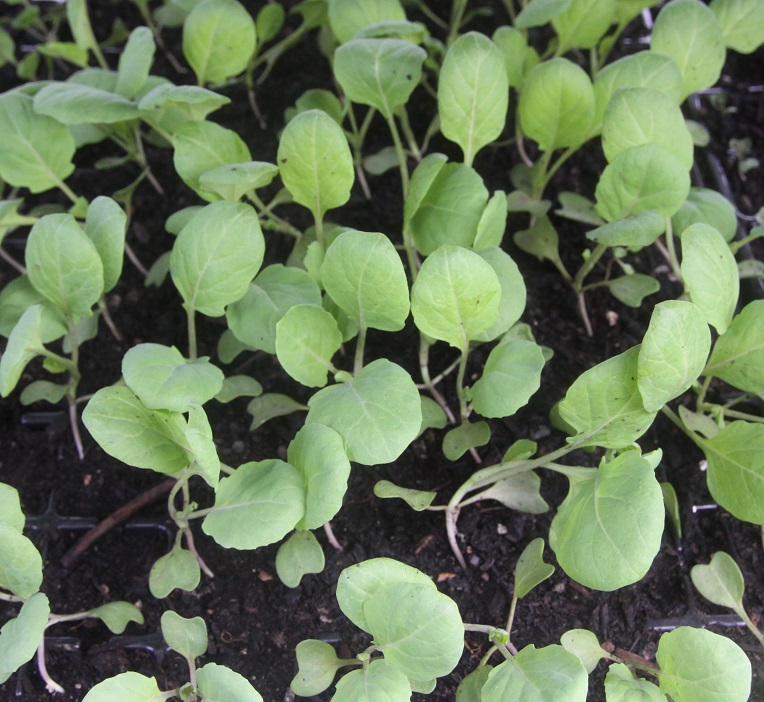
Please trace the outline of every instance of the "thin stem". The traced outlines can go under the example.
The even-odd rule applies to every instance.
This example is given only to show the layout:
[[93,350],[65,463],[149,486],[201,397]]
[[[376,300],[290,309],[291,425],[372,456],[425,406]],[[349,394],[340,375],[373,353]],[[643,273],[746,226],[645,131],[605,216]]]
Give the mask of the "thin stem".
[[422,154],[417,142],[409,121],[408,114],[405,106],[401,106],[397,111],[397,115],[401,123],[401,128],[406,139],[408,147],[416,161],[418,162],[422,160]]
[[189,354],[189,360],[196,360],[197,356],[197,335],[195,313],[194,307],[186,307],[187,317],[188,342]]
[[760,423],[764,423],[764,417],[759,416],[735,410],[723,409],[722,410],[726,418],[727,417]]
[[209,568],[196,548],[194,538],[190,528],[185,528],[183,531],[188,549],[195,557],[201,569],[208,577],[213,578],[215,577],[213,571]]
[[26,274],[26,268],[20,263],[13,258],[10,254],[0,247],[0,258],[7,262],[9,265],[22,275]]
[[302,238],[302,232],[286,221],[274,214],[271,209],[271,205],[266,205],[256,193],[254,189],[247,192],[247,196],[256,206],[259,210],[259,215],[266,218],[269,228],[277,230],[292,236],[298,239]]
[[516,596],[513,596],[510,607],[510,611],[508,616],[507,623],[505,628],[511,638],[511,632],[513,621],[515,616],[518,599]]
[[577,293],[577,298],[579,313],[584,325],[588,337],[593,337],[593,330],[586,305],[585,293],[583,290]]
[[456,383],[456,387],[460,408],[460,414],[462,423],[466,422],[470,413],[467,402],[466,394],[464,386],[464,380],[469,351],[468,349],[463,350],[459,362]]
[[578,149],[581,145],[574,147],[570,147],[563,152],[547,171],[544,178],[542,193],[559,169]]
[[324,252],[326,250],[324,233],[323,224],[323,219],[321,214],[318,210],[314,210],[313,213],[314,218],[316,239]]
[[665,236],[668,258],[671,267],[678,281],[683,282],[683,278],[679,261],[676,250],[673,232],[670,218],[666,218],[666,229]]
[[124,336],[114,322],[109,311],[103,295],[99,300],[98,303],[99,310],[104,321],[114,337],[119,342],[124,341]]
[[84,448],[78,424],[78,418],[76,398],[68,397],[68,415],[73,438],[78,456],[81,461],[84,460]]
[[447,46],[451,45],[456,39],[461,28],[464,14],[467,6],[467,0],[453,0],[450,24],[450,30],[446,41]]
[[142,263],[138,258],[133,249],[126,241],[125,246],[125,253],[127,257],[133,264],[140,273],[145,277],[148,275],[148,270]]
[[696,409],[699,409],[703,403],[708,389],[712,380],[713,376],[709,375],[705,377],[703,382],[697,394]]
[[49,693],[56,693],[61,694],[64,692],[64,688],[55,681],[49,674],[46,667],[45,656],[45,641],[43,637],[38,646],[36,660],[39,673],[46,684],[46,688]]
[[363,362],[367,331],[367,326],[361,321],[357,337],[354,361],[354,368],[353,373],[355,377],[360,373],[363,367]]
[[12,602],[17,603],[21,603],[25,601],[21,598],[10,594],[0,592],[0,601]]
[[323,528],[328,541],[331,546],[336,550],[343,553],[344,549],[337,539],[334,533],[330,522],[328,521],[324,523]]
[[392,136],[397,157],[402,184],[403,198],[405,202],[409,184],[409,176],[406,153],[404,151],[400,136],[394,117],[392,115],[385,117]]
[[[419,355],[420,371],[425,387],[436,401],[441,407],[446,415],[448,422],[452,425],[456,425],[456,419],[443,396],[435,386],[435,383],[431,380],[429,372],[429,352],[430,344],[424,339],[424,335],[420,333],[420,351]],[[461,359],[456,362],[458,364]]]

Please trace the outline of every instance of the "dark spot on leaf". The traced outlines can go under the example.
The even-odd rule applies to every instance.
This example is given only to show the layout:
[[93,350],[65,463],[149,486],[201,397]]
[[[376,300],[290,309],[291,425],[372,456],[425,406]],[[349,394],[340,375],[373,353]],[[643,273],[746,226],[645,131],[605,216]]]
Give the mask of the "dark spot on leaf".
[[286,158],[282,158],[281,161],[281,163],[286,163],[288,159]]

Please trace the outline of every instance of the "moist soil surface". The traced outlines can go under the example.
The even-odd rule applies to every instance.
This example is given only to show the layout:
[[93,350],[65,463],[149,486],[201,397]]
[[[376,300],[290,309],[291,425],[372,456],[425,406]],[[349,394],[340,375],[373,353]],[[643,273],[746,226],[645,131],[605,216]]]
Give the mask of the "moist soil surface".
[[[277,545],[250,552],[223,549],[197,529],[195,544],[216,577],[204,577],[194,593],[175,592],[161,602],[150,595],[147,582],[151,565],[170,548],[174,532],[161,496],[109,531],[66,568],[61,561],[87,529],[163,480],[163,476],[122,465],[104,453],[83,430],[86,454],[82,462],[77,456],[64,412],[46,405],[21,406],[17,393],[0,402],[0,479],[18,488],[28,520],[27,532],[44,554],[45,591],[55,613],[71,613],[116,600],[131,601],[143,609],[145,625],[131,624],[124,635],[114,636],[97,620],[51,627],[46,645],[48,673],[67,690],[56,699],[78,702],[97,681],[130,669],[156,678],[164,690],[186,682],[186,663],[162,644],[158,619],[167,609],[206,619],[210,646],[204,661],[225,664],[250,679],[266,701],[293,700],[288,684],[296,671],[294,648],[304,638],[320,638],[335,644],[341,657],[351,657],[370,643],[340,612],[333,594],[339,574],[347,566],[372,557],[392,557],[423,570],[457,603],[465,622],[504,626],[509,612],[515,563],[525,546],[536,536],[547,537],[551,517],[567,493],[567,479],[544,471],[542,493],[552,508],[544,515],[523,515],[490,501],[464,508],[458,524],[468,569],[461,569],[449,547],[442,512],[414,512],[401,501],[376,499],[372,486],[382,478],[410,488],[437,491],[439,505],[478,467],[469,455],[457,462],[447,462],[441,451],[442,432],[428,430],[392,465],[353,468],[343,508],[331,524],[342,552],[317,533],[326,555],[326,569],[290,590],[277,579],[274,562]],[[511,634],[515,647],[552,645],[567,629],[589,628],[604,642],[652,662],[661,632],[682,624],[703,625],[733,638],[751,657],[756,677],[752,699],[764,699],[761,648],[744,628],[713,623],[715,614],[730,614],[699,597],[688,578],[691,567],[723,549],[738,561],[746,580],[745,606],[755,621],[764,608],[764,559],[759,528],[736,520],[713,504],[706,487],[699,450],[660,417],[640,443],[644,450],[664,449],[658,479],[672,483],[678,496],[682,535],[667,521],[662,547],[647,575],[635,585],[611,593],[595,592],[572,581],[559,569],[519,603]],[[656,274],[663,288],[639,309],[626,308],[604,291],[594,291],[586,298],[594,336],[587,336],[573,294],[553,267],[517,251],[506,236],[507,249],[520,266],[528,288],[527,322],[539,342],[555,351],[543,372],[541,390],[513,417],[492,422],[492,442],[479,450],[483,466],[499,461],[511,442],[524,437],[538,441],[540,454],[558,448],[565,438],[549,424],[548,412],[582,371],[640,342],[654,303],[680,294],[662,261],[645,253],[628,259],[639,271]],[[146,288],[139,270],[128,261],[121,281],[108,297],[109,310],[125,337],[118,343],[105,328],[82,348],[82,395],[119,380],[121,356],[134,344],[149,341],[186,348],[186,318],[171,282]],[[762,53],[752,57],[732,56],[720,84],[722,97],[702,96],[695,117],[711,130],[715,159],[723,168],[742,215],[753,215],[763,202],[760,169],[740,174],[728,139],[752,138],[752,156],[763,159]],[[333,86],[329,67],[312,34],[280,60],[256,94],[266,128],[252,116],[244,88],[237,84],[224,91],[233,102],[211,117],[244,137],[256,160],[274,162],[284,111],[308,88]],[[170,150],[149,147],[148,158],[165,194],[144,182],[135,194],[128,243],[146,266],[173,245],[163,223],[170,214],[199,200],[174,174]],[[245,398],[226,405],[210,402],[208,410],[220,459],[229,466],[281,456],[303,420],[299,415],[273,420],[251,433]],[[362,230],[400,233],[402,207],[398,177],[392,172],[380,177],[368,176],[373,199],[368,203],[357,185],[347,206],[330,213],[331,220]],[[99,157],[112,154],[103,145],[80,150],[71,186],[89,199],[124,187],[139,174],[137,170],[98,171],[92,166]],[[227,374],[246,372],[260,380],[266,392],[284,392],[304,401],[306,390],[285,375],[271,356],[246,353],[224,368]],[[366,362],[383,355],[406,367],[417,379],[417,337],[410,331],[369,336]],[[490,191],[510,188],[507,171],[518,161],[514,148],[485,148],[474,163]],[[453,700],[458,682],[477,665],[489,647],[483,635],[469,634],[460,664],[427,699]],[[34,702],[51,699],[32,661],[0,688],[0,700]],[[565,182],[552,182],[552,190],[576,190],[590,196],[602,162],[571,161]],[[584,227],[559,220],[563,260],[575,269],[585,243]],[[432,112],[432,98],[421,89],[410,102],[413,131],[422,135]],[[216,345],[224,326],[219,320],[199,319],[200,353],[216,357]],[[287,238],[269,234],[266,264],[285,260],[290,244]],[[604,661],[590,677],[590,701],[603,701]],[[454,352],[436,345],[431,364],[435,375],[454,361]],[[177,76],[159,50],[154,71],[180,82],[193,82],[193,75]],[[111,25],[113,8],[99,6],[93,20],[99,37]],[[295,206],[278,212],[300,229],[310,225],[306,212]],[[382,121],[370,133],[369,152],[389,144]],[[488,32],[505,19],[497,4],[494,17],[479,18],[476,28]],[[130,27],[141,23],[131,4],[116,7]],[[211,492],[200,483],[192,486],[200,507],[211,504]],[[460,159],[452,144],[436,138],[429,148]],[[164,32],[170,51],[181,57],[179,31]],[[6,249],[21,259],[24,237],[11,238]],[[47,375],[34,362],[19,385]],[[469,371],[478,377],[485,354],[476,353]],[[509,232],[525,227],[522,215],[510,215]],[[15,276],[9,266],[1,264],[0,286]],[[16,610],[0,602],[0,622]],[[352,344],[338,365],[352,366]],[[5,69],[3,87],[12,86],[14,77]],[[596,465],[598,454],[576,459]],[[331,690],[312,699],[330,700]],[[556,563],[548,547],[545,560]],[[755,285],[746,294],[761,294]]]

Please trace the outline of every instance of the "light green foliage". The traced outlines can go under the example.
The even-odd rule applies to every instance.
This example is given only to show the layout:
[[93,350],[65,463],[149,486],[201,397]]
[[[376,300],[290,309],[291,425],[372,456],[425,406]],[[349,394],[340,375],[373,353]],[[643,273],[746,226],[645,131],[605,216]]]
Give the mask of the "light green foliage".
[[412,510],[416,511],[422,511],[431,505],[438,493],[404,488],[398,486],[387,480],[381,480],[374,485],[374,495],[382,499],[399,498],[405,501]]
[[17,617],[6,622],[0,630],[0,684],[4,683],[16,670],[33,657],[43,637],[50,610],[47,596],[43,593],[35,592],[22,606]]
[[584,629],[574,629],[565,632],[560,639],[561,643],[565,649],[577,656],[589,675],[595,669],[601,659],[605,654],[599,643],[597,636],[591,631]]
[[198,586],[201,576],[200,566],[194,554],[183,548],[176,546],[168,553],[159,558],[152,567],[149,576],[149,588],[153,596],[160,599],[166,598],[175,588],[187,591],[193,591]]
[[4,525],[13,529],[19,533],[22,533],[26,519],[21,507],[18,492],[15,488],[4,483],[0,483],[0,525]]
[[604,170],[598,182],[595,193],[598,213],[608,222],[647,210],[669,217],[674,214],[685,200],[690,190],[690,178],[688,170],[672,153],[657,144],[638,145],[617,154]]
[[522,552],[515,567],[513,596],[517,598],[523,598],[534,588],[553,574],[554,570],[553,566],[544,562],[543,557],[544,542],[542,538],[536,538],[531,541]]
[[82,415],[83,423],[96,441],[106,453],[134,467],[150,469],[162,473],[172,474],[189,465],[191,461],[185,449],[185,422],[181,414],[162,410],[151,410],[145,407],[130,389],[124,386],[114,386],[100,389],[89,401]]
[[127,216],[120,206],[111,198],[103,196],[98,196],[88,206],[84,230],[86,234],[94,244],[99,255],[103,266],[104,293],[109,292],[117,283],[122,271],[127,220]]
[[212,122],[204,121],[186,122],[173,133],[174,165],[177,172],[186,184],[205,200],[210,201],[221,199],[218,194],[204,190],[200,183],[200,177],[209,171],[222,166],[251,161],[250,151],[242,139],[234,132]]
[[677,106],[683,98],[683,83],[682,76],[676,63],[670,56],[653,51],[641,51],[619,59],[601,69],[594,80],[594,90],[596,105],[596,114],[595,125],[601,125],[603,115],[614,93],[620,88],[638,87],[649,88],[664,93]]
[[6,523],[0,523],[0,587],[23,599],[28,598],[38,591],[42,583],[42,560],[39,552],[32,542],[13,526]]
[[175,284],[182,296],[187,310],[195,310],[210,316],[223,316],[226,306],[235,302],[244,296],[262,264],[265,246],[257,214],[250,205],[220,201],[206,206],[193,217],[176,238],[170,260],[170,271]]
[[220,473],[220,462],[212,434],[212,430],[206,414],[200,405],[193,404],[188,407],[188,421],[184,433],[190,455],[193,459],[195,472],[203,478],[211,488],[215,488],[218,484]]
[[443,454],[449,461],[456,461],[468,451],[474,448],[485,445],[490,441],[491,435],[491,430],[487,423],[483,421],[479,421],[474,423],[465,422],[454,428],[449,430],[444,437],[442,445]]
[[572,478],[569,492],[551,525],[549,539],[560,565],[569,576],[588,587],[609,591],[634,583],[644,577],[660,547],[665,517],[662,493],[649,460],[634,451],[628,451],[609,462],[601,461],[596,477],[590,479]]
[[383,464],[396,460],[417,435],[421,424],[421,405],[418,391],[409,374],[399,366],[386,359],[379,359],[364,367],[352,380],[319,390],[308,402],[310,409],[306,420],[308,424],[315,422],[332,427],[343,439],[349,460],[365,465]]
[[713,86],[719,78],[726,54],[726,50],[723,33],[714,13],[708,6],[699,0],[673,0],[662,8],[655,21],[652,33],[650,48],[655,51],[669,55],[677,64],[683,79],[683,98],[694,92]]
[[559,238],[556,230],[548,216],[543,215],[535,218],[530,228],[515,232],[513,239],[516,245],[522,250],[532,255],[548,259],[554,263],[559,270],[563,266],[559,251]]
[[608,246],[625,246],[639,248],[652,244],[663,234],[666,228],[666,219],[658,213],[648,210],[644,210],[621,218],[600,226],[587,233],[587,238]]
[[558,36],[559,44],[556,54],[560,55],[572,48],[587,49],[594,48],[602,37],[608,30],[615,17],[617,6],[617,0],[573,0],[566,10],[552,18],[552,24]]
[[656,412],[666,403],[682,394],[700,375],[706,363],[711,346],[711,334],[701,309],[692,302],[674,300],[660,303],[654,308],[648,329],[639,350],[638,361],[638,386],[645,408],[649,412]]
[[44,348],[41,336],[41,323],[42,307],[37,304],[28,308],[23,314],[11,332],[6,347],[0,360],[0,395],[7,397],[15,388],[27,364],[39,354],[40,350]]
[[322,548],[311,531],[295,531],[279,548],[275,560],[276,570],[279,578],[287,587],[296,588],[306,574],[319,573],[323,570],[325,563],[324,554]]
[[657,686],[646,680],[636,678],[630,669],[622,663],[614,663],[609,667],[605,682],[605,690],[608,702],[666,702],[666,697]]
[[86,0],[72,0],[66,4],[66,19],[73,37],[77,46],[85,50],[98,50],[98,44],[93,32],[88,13],[87,4]]
[[721,27],[726,46],[744,54],[750,54],[764,42],[764,5],[757,0],[712,0],[710,7],[714,13]]
[[655,413],[645,410],[637,384],[638,346],[627,351],[603,362],[586,371],[576,379],[559,405],[559,412],[562,419],[576,430],[577,434],[568,440],[579,446],[602,446],[608,448],[622,448],[630,445],[647,430],[655,417]]
[[525,308],[526,300],[526,290],[523,278],[516,264],[508,254],[497,246],[477,252],[481,257],[491,265],[499,281],[501,288],[501,294],[499,306],[499,314],[496,322],[487,329],[474,337],[474,341],[493,341],[507,332],[520,318]]
[[559,645],[553,645],[538,649],[533,645],[528,645],[510,660],[505,661],[491,670],[487,681],[482,689],[481,702],[503,702],[507,700],[531,700],[535,702],[585,702],[587,693],[588,677],[584,668],[579,659]]
[[739,519],[756,524],[764,524],[764,425],[742,421],[733,421],[712,438],[702,441],[701,445],[708,462],[707,478],[709,490],[716,502]]
[[273,418],[290,414],[296,411],[307,410],[306,406],[285,395],[276,393],[267,393],[253,399],[248,405],[247,410],[252,417],[249,431],[253,431],[266,422]]
[[120,95],[130,100],[134,100],[144,87],[152,65],[156,48],[151,30],[147,27],[138,27],[132,31],[120,56],[118,68],[118,73],[115,91]]
[[358,31],[372,24],[389,21],[402,21],[406,19],[405,12],[399,0],[328,0],[328,18],[332,31],[339,42],[343,43],[351,40]]
[[618,0],[617,15],[618,22],[624,25],[639,14],[645,9],[652,7],[658,4],[660,0]]
[[318,109],[324,112],[331,117],[341,126],[344,119],[344,109],[339,99],[335,93],[324,89],[314,88],[308,90],[299,97],[295,102],[295,107],[285,110],[285,119],[288,123],[296,114],[313,109]]
[[196,86],[187,85],[177,86],[170,83],[161,83],[147,92],[141,98],[138,105],[144,119],[151,121],[153,117],[148,111],[155,110],[160,115],[168,110],[176,111],[190,120],[199,120],[201,125],[207,115],[225,105],[230,103],[230,99],[212,91]]
[[723,551],[714,554],[709,565],[695,565],[691,571],[691,578],[694,585],[703,597],[715,604],[732,609],[739,613],[743,611],[744,579],[739,567],[733,558]]
[[201,0],[194,8],[185,20],[183,27],[183,54],[194,71],[200,86],[206,83],[221,83],[244,70],[256,47],[256,36],[254,20],[244,6],[236,0]]
[[334,75],[347,97],[353,102],[374,107],[388,120],[392,119],[396,109],[407,103],[413,91],[421,81],[422,66],[427,54],[422,48],[402,39],[390,38],[381,39],[371,38],[358,38],[344,43],[335,51],[333,65]]
[[524,133],[539,144],[542,151],[552,151],[559,148],[578,146],[588,138],[594,125],[595,113],[595,101],[592,83],[582,68],[564,58],[556,58],[539,64],[531,71],[524,82],[518,105],[520,123]]
[[449,47],[439,75],[438,88],[438,114],[443,135],[460,146],[464,154],[464,163],[469,167],[478,151],[495,140],[504,129],[507,114],[509,85],[502,53],[490,39],[476,32],[470,32],[461,36]]
[[493,248],[498,248],[502,243],[507,224],[508,204],[507,194],[502,191],[496,191],[491,197],[481,215],[472,248],[479,252]]
[[336,431],[319,423],[312,423],[302,427],[288,447],[287,456],[290,465],[294,466],[301,475],[305,493],[305,513],[296,526],[299,530],[317,529],[334,517],[341,508],[351,467],[345,451],[342,439]]
[[689,226],[681,235],[682,251],[681,273],[692,302],[696,304],[703,314],[707,322],[715,328],[719,334],[725,334],[734,316],[739,294],[739,279],[737,265],[734,257],[721,234],[710,225],[698,223]]
[[[509,508],[521,512],[531,514],[539,514],[548,511],[549,506],[540,493],[541,479],[534,471],[526,471],[498,481],[480,493],[481,499],[492,499],[497,501]],[[513,460],[505,456],[504,461]]]
[[48,343],[57,339],[66,334],[68,330],[66,322],[61,313],[32,286],[27,275],[20,275],[10,281],[0,292],[0,332],[3,336],[8,337],[24,313],[36,305],[41,307],[40,318],[40,335],[43,343]]
[[656,657],[661,669],[659,680],[661,692],[670,696],[674,702],[744,702],[749,699],[751,687],[751,665],[745,653],[728,638],[703,629],[680,627],[661,636]]
[[496,29],[491,39],[501,52],[510,87],[517,88],[522,84],[525,75],[531,67],[531,56],[534,49],[529,49],[526,35],[515,27],[503,26]]
[[169,647],[188,659],[193,659],[204,654],[207,650],[208,645],[206,624],[200,616],[189,619],[183,617],[173,611],[169,610],[163,613],[161,617],[161,626],[162,634]]
[[607,287],[613,296],[625,305],[636,308],[640,307],[644,298],[660,290],[660,282],[651,276],[643,274],[632,274],[612,279],[607,282]]
[[277,36],[284,24],[286,13],[282,5],[276,3],[264,5],[258,12],[256,18],[256,32],[258,41],[261,45],[273,39]]
[[731,202],[718,192],[703,188],[691,188],[689,195],[677,212],[671,218],[672,226],[674,233],[681,236],[685,229],[693,224],[702,223],[714,227],[722,236],[726,242],[731,242],[737,231],[737,218],[735,209]]
[[216,491],[215,505],[205,518],[201,528],[225,548],[254,549],[278,541],[291,531],[303,516],[305,505],[303,480],[296,468],[275,458],[263,461],[247,463],[239,467],[234,474],[221,480]]
[[501,295],[501,286],[492,266],[472,251],[456,246],[446,245],[440,247],[425,260],[412,288],[411,299],[412,314],[417,327],[428,336],[444,341],[466,353],[470,340],[494,324],[498,318]]
[[70,81],[49,83],[34,96],[34,108],[37,113],[51,117],[65,125],[112,124],[137,119],[141,116],[137,105],[132,101],[116,93],[95,86]]
[[485,417],[510,417],[527,402],[540,386],[540,377],[545,361],[540,347],[536,343],[520,340],[514,340],[497,346],[490,352],[481,377],[471,388],[469,392],[475,410]]
[[367,670],[356,670],[349,673],[338,681],[332,702],[388,702],[409,700],[411,695],[411,684],[404,674],[395,667],[382,660],[378,660],[371,663]]
[[158,687],[155,678],[150,678],[134,672],[125,672],[103,681],[94,686],[83,698],[83,702],[151,702],[161,696],[161,692]]
[[363,326],[392,332],[401,330],[409,313],[409,291],[405,271],[399,255],[391,241],[384,234],[346,230],[337,237],[327,249],[321,268],[321,279],[326,291],[338,306]]
[[143,343],[135,346],[128,350],[122,361],[122,371],[125,382],[147,408],[155,410],[168,410],[176,412],[186,412],[191,404],[203,404],[216,395],[222,387],[223,373],[205,357],[191,361],[184,358],[177,348],[150,343]]
[[68,319],[75,320],[90,316],[92,306],[99,300],[104,288],[103,266],[97,248],[70,214],[51,214],[40,219],[33,227],[28,237],[25,257],[30,281],[37,291],[56,306]]
[[98,617],[109,629],[112,633],[119,634],[123,633],[129,623],[134,622],[140,624],[144,624],[144,619],[142,614],[136,606],[130,603],[122,601],[110,602],[90,610],[88,614]]
[[717,340],[704,373],[716,376],[737,388],[746,392],[757,393],[764,392],[764,300],[755,300],[744,307],[742,311],[734,317],[728,330]]
[[197,670],[197,686],[205,702],[262,702],[262,697],[242,675],[224,666],[214,663],[209,663]]
[[556,16],[562,13],[569,8],[574,0],[530,0],[522,10],[516,17],[515,25],[521,29],[526,29],[546,24]]
[[481,702],[481,691],[492,669],[492,665],[482,665],[463,678],[456,691],[455,702]]
[[225,200],[238,201],[248,192],[269,185],[278,173],[278,167],[270,163],[255,161],[251,161],[243,163],[228,164],[206,171],[199,176],[199,188],[208,193],[212,193]]
[[330,644],[319,640],[310,639],[299,642],[295,650],[298,666],[298,672],[290,684],[290,688],[295,694],[306,697],[319,694],[330,686],[338,669],[347,663],[338,658],[334,649]]
[[613,95],[603,116],[602,133],[602,148],[609,163],[618,154],[634,146],[653,143],[660,145],[675,156],[688,171],[692,168],[694,151],[692,139],[681,110],[673,99],[665,94],[649,87],[630,87],[620,89]]
[[226,317],[229,327],[238,339],[253,349],[260,349],[272,354],[276,354],[276,326],[280,319],[293,307],[299,305],[321,305],[321,294],[318,286],[308,273],[301,269],[277,264],[264,268],[253,281],[244,297],[226,308]]
[[328,210],[341,206],[348,201],[354,180],[354,171],[351,152],[343,130],[332,118],[322,111],[313,109],[298,114],[286,125],[279,142],[277,160],[282,180],[296,202],[306,207],[319,219]]
[[479,174],[470,167],[463,164],[443,164],[438,153],[425,158],[413,174],[404,212],[404,219],[413,237],[416,248],[422,255],[429,255],[440,246],[446,244],[467,247],[472,245],[488,200],[488,193]]
[[322,387],[326,385],[328,372],[332,369],[331,359],[342,344],[342,335],[333,316],[321,307],[303,304],[292,307],[276,325],[275,351],[280,364],[289,375],[302,384],[311,387]]
[[225,403],[229,402],[240,397],[255,397],[261,395],[263,391],[262,385],[252,377],[244,375],[235,375],[224,378],[221,390],[214,396],[218,402]]

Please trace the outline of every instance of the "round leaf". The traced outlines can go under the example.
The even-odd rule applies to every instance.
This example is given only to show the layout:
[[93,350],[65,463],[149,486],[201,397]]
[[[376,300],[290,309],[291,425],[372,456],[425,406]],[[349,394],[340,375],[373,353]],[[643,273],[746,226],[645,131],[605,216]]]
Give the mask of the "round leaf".
[[560,639],[561,643],[565,649],[577,656],[587,670],[587,674],[591,674],[605,654],[599,643],[597,636],[591,631],[584,629],[574,629],[565,632]]
[[12,526],[5,523],[0,523],[0,587],[23,599],[28,598],[38,591],[42,583],[42,558],[34,544],[25,536]]
[[278,173],[278,167],[273,164],[256,161],[250,161],[245,163],[229,164],[217,167],[203,173],[199,177],[199,187],[206,192],[215,194],[223,199],[236,202],[249,191],[268,185]]
[[140,610],[134,605],[130,603],[122,601],[110,602],[90,610],[89,614],[98,617],[108,627],[110,631],[116,634],[122,634],[130,622],[134,622],[140,624],[144,624],[144,618]]
[[161,626],[162,634],[169,647],[188,659],[193,659],[204,654],[207,650],[208,644],[207,625],[201,617],[185,618],[173,611],[169,610],[163,613],[161,617]]
[[332,702],[394,702],[410,700],[412,690],[408,678],[394,666],[382,660],[378,660],[371,663],[367,670],[355,670],[342,677],[337,683],[335,693],[332,698]]
[[154,677],[150,678],[134,672],[125,672],[96,684],[83,698],[83,702],[151,702],[162,695]]
[[764,25],[764,5],[757,0],[712,0],[710,7],[715,14],[722,30],[726,46],[744,54],[749,54],[756,50],[763,42],[761,29]]
[[674,233],[681,236],[685,229],[693,224],[700,223],[710,225],[720,233],[726,242],[731,242],[737,232],[737,216],[734,207],[730,201],[721,194],[713,190],[702,188],[691,188],[689,195],[678,211],[671,218],[672,226]]
[[328,18],[331,29],[339,42],[343,43],[351,40],[358,31],[372,24],[388,21],[404,21],[406,17],[405,12],[399,0],[376,0],[372,3],[361,0],[328,0]]
[[295,651],[298,665],[298,672],[290,684],[291,690],[297,695],[307,697],[320,694],[330,686],[338,668],[344,664],[337,656],[334,648],[328,643],[318,640],[304,640],[297,644]]
[[194,554],[184,548],[174,548],[170,552],[160,557],[152,566],[149,576],[149,588],[153,596],[159,599],[166,598],[175,588],[187,591],[193,591],[198,586],[201,576],[199,563]]
[[743,610],[744,579],[739,567],[733,558],[726,553],[721,551],[714,554],[709,565],[695,565],[691,571],[691,578],[693,583],[702,596],[715,604],[738,611]]
[[559,38],[558,56],[564,53],[570,48],[591,49],[595,47],[614,21],[617,7],[617,0],[573,0],[565,11],[552,17],[552,24]]
[[18,491],[13,487],[4,483],[0,483],[0,524],[8,526],[20,533],[23,531],[26,519],[20,505],[20,501]]
[[242,675],[222,665],[214,663],[209,663],[197,670],[197,686],[202,695],[205,702],[262,702],[262,697]]
[[520,318],[525,308],[526,302],[526,288],[524,280],[514,260],[505,252],[497,247],[478,251],[479,255],[491,265],[499,281],[501,288],[501,295],[499,307],[499,316],[495,323],[475,337],[474,341],[493,341],[508,331]]
[[39,645],[43,638],[50,611],[48,599],[44,593],[35,592],[22,606],[17,617],[5,622],[0,631],[0,685],[4,682],[20,667],[34,656]]
[[311,531],[296,531],[284,542],[280,546],[277,552],[275,564],[279,579],[288,587],[293,588],[298,587],[304,575],[314,573],[320,573],[324,568],[325,562],[323,550]]

